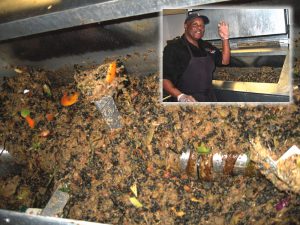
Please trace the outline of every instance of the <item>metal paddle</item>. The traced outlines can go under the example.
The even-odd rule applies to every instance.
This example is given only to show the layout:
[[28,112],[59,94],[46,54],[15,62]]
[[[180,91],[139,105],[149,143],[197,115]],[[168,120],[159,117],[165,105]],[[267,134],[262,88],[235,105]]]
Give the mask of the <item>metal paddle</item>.
[[266,159],[266,160],[270,165],[273,170],[277,171],[278,167],[277,166],[280,161],[283,161],[290,157],[294,155],[300,155],[300,149],[295,145],[292,146],[292,147],[287,150],[289,151],[287,151],[276,161],[275,161],[270,157],[268,156]]

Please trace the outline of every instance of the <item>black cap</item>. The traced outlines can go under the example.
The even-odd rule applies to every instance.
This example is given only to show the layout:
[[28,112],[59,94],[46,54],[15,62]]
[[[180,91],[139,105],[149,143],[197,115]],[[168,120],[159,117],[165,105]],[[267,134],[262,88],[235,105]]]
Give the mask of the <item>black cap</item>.
[[189,14],[186,18],[184,23],[186,23],[191,20],[197,18],[201,18],[204,22],[204,24],[208,24],[209,22],[209,21],[208,17],[207,17],[203,15],[201,15],[197,13],[193,13]]

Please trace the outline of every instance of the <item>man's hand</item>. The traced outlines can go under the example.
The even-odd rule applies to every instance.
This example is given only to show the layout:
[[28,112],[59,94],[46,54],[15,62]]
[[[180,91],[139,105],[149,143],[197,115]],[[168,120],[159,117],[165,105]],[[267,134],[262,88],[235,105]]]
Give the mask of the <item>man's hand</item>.
[[226,40],[229,39],[229,25],[223,21],[220,21],[218,25],[218,29],[219,35],[220,36],[222,40]]
[[192,96],[184,94],[180,94],[177,98],[178,102],[196,102],[196,101]]

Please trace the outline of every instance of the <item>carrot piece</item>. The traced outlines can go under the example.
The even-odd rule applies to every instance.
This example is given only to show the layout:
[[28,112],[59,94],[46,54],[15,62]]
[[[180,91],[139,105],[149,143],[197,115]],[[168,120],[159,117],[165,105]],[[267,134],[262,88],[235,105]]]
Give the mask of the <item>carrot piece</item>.
[[29,115],[25,117],[25,118],[27,122],[30,127],[30,128],[34,128],[35,124],[35,122]]
[[106,82],[111,83],[114,79],[116,75],[116,61],[112,61],[114,62],[110,63],[110,65],[109,65],[106,77]]
[[79,93],[77,92],[73,94],[74,95],[68,96],[67,93],[64,93],[63,97],[61,99],[61,105],[66,106],[70,106],[74,104],[78,101]]
[[50,114],[46,114],[46,118],[48,122],[52,121],[54,119],[54,115],[49,113]]

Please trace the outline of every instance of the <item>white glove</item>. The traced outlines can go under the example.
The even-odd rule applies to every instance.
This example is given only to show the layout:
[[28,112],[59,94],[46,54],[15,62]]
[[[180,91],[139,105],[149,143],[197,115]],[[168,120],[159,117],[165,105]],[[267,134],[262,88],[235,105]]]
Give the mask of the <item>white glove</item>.
[[182,95],[181,93],[178,97],[177,95],[177,101],[180,102],[196,102],[196,101],[192,96],[188,95],[182,93]]
[[219,36],[220,36],[222,40],[226,40],[229,39],[229,25],[223,21],[220,21],[218,25],[218,30]]

